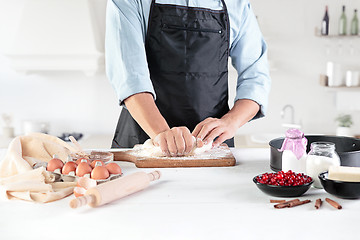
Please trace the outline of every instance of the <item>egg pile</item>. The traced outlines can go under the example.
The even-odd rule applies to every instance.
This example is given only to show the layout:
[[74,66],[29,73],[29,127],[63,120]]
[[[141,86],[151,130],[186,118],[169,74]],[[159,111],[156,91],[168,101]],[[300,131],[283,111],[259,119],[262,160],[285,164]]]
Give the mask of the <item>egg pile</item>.
[[90,161],[89,159],[85,158],[80,158],[75,162],[70,160],[64,164],[64,162],[60,159],[55,156],[55,157],[48,162],[47,167],[47,171],[55,172],[56,173],[75,176],[82,177],[89,177],[95,180],[104,180],[108,178],[112,174],[117,175],[122,173],[121,169],[119,165],[113,162],[105,164],[103,161],[99,160]]

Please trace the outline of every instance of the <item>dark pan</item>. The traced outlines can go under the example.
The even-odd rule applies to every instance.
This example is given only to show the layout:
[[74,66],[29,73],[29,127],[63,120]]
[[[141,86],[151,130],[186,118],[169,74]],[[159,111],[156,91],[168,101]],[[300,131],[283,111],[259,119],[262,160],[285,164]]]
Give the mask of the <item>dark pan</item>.
[[[330,142],[335,143],[336,151],[339,155],[342,166],[347,166],[360,167],[360,139],[349,137],[337,136],[315,135],[307,135],[305,136],[308,140],[307,151],[308,153],[310,150],[310,144],[313,142]],[[282,167],[282,152],[277,151],[280,149],[284,140],[283,136],[282,138],[277,138],[270,141],[269,144],[271,149],[270,156],[270,168],[274,171],[280,171]]]
[[334,180],[328,179],[328,173],[327,171],[322,173],[318,176],[325,191],[340,198],[353,199],[360,198],[360,182],[350,182]]

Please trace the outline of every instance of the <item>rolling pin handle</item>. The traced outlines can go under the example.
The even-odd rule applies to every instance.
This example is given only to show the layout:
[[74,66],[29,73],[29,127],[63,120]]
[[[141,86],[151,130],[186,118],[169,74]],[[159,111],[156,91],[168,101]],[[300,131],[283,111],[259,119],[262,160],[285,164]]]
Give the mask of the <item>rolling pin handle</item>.
[[159,179],[161,175],[160,171],[153,171],[155,172],[148,173],[149,180],[152,181],[157,180]]
[[76,198],[71,200],[69,204],[71,208],[75,209],[76,208],[95,202],[95,200],[96,200],[94,195],[90,194],[91,195],[86,195],[79,197]]

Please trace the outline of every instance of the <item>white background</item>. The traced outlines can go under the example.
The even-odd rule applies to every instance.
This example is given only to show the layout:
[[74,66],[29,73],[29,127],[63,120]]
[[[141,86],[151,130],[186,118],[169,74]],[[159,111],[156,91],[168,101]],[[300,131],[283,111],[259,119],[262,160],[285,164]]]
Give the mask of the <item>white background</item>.
[[[237,134],[268,133],[276,133],[284,131],[280,123],[289,121],[289,114],[285,119],[281,119],[280,112],[284,105],[291,104],[295,107],[295,123],[302,123],[305,133],[316,133],[335,134],[336,125],[334,118],[340,113],[351,113],[355,123],[352,130],[354,134],[360,134],[360,115],[359,110],[350,110],[360,108],[360,90],[336,94],[319,86],[319,75],[325,73],[326,62],[330,60],[341,63],[344,70],[351,69],[360,71],[360,38],[348,38],[340,41],[335,39],[329,40],[315,36],[315,28],[319,26],[324,13],[325,5],[329,5],[330,23],[330,32],[335,34],[337,29],[337,22],[341,12],[341,5],[345,3],[349,23],[352,17],[354,8],[360,8],[360,2],[355,0],[315,0],[252,0],[253,9],[258,18],[259,23],[269,47],[269,58],[272,68],[271,74],[273,82],[267,117],[250,123],[239,130]],[[27,120],[38,120],[50,122],[51,126],[50,133],[56,135],[65,132],[75,131],[90,134],[113,134],[120,111],[115,94],[103,72],[91,77],[86,76],[80,72],[67,72],[35,73],[28,75],[17,73],[8,67],[6,57],[0,54],[0,114],[5,113],[12,114],[14,118],[14,124],[17,134],[22,134],[22,121]],[[14,1],[0,0],[0,51],[6,49],[13,40],[25,0],[18,0]],[[233,86],[236,80],[236,73],[232,70],[230,77],[230,85]],[[231,95],[233,99],[233,89]]]

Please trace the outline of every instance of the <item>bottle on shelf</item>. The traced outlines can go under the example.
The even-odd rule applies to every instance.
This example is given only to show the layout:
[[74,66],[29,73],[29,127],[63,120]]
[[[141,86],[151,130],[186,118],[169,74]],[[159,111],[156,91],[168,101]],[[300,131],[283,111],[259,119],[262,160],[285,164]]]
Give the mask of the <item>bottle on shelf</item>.
[[339,29],[338,34],[341,35],[346,35],[347,33],[347,20],[345,12],[345,7],[343,4],[342,9],[342,13],[339,20]]
[[351,27],[350,31],[351,35],[358,35],[359,33],[359,26],[357,14],[357,9],[354,10],[354,15],[351,22]]
[[325,7],[325,12],[324,16],[322,20],[321,27],[321,35],[329,35],[329,19],[328,10],[328,6]]

